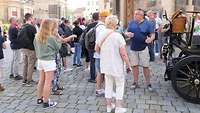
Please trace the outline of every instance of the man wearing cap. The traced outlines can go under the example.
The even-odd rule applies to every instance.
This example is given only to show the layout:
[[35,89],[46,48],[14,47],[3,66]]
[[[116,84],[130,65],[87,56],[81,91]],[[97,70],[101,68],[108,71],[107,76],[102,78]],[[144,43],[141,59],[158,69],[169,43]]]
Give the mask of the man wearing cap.
[[[102,83],[102,77],[103,79],[100,69],[100,54],[96,52],[94,54],[95,62],[96,78],[96,96],[102,96],[104,95],[104,91],[105,90],[101,89]],[[106,17],[109,16],[109,12],[107,10],[103,10],[99,12],[99,15],[100,19],[97,25],[96,32],[96,40],[102,37],[104,33],[105,31],[106,33],[106,26],[104,24]]]

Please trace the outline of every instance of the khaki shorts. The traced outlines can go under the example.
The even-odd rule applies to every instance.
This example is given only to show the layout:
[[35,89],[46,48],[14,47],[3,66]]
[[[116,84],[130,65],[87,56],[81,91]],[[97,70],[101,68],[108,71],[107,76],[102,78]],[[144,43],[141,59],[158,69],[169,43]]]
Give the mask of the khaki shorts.
[[147,46],[144,50],[140,51],[135,51],[131,50],[130,53],[130,57],[129,55],[131,66],[135,66],[140,65],[144,67],[149,67],[149,62],[150,58],[148,48]]

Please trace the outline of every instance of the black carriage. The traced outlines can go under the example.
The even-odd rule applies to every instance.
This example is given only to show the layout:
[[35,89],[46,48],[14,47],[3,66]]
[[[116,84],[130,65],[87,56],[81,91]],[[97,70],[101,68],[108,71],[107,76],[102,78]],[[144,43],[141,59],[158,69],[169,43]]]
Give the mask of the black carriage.
[[[195,19],[195,18],[200,12],[196,11],[184,11],[179,10],[173,15],[169,25],[168,35],[164,44],[161,51],[164,61],[166,65],[166,71],[164,76],[165,80],[171,80],[172,85],[177,94],[186,100],[193,103],[200,103],[200,38],[199,34],[194,33]],[[183,14],[186,14],[191,16],[183,16]],[[163,26],[168,28],[168,25]],[[187,26],[188,31],[187,29],[186,31],[186,24]],[[166,14],[165,17],[167,18]]]

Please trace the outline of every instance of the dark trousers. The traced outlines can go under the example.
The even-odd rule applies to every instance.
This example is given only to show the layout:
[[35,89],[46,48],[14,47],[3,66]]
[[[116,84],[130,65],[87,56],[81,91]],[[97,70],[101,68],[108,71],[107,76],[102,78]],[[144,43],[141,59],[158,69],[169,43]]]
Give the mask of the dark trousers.
[[96,79],[95,66],[95,58],[92,56],[94,56],[94,52],[89,52],[90,62],[90,74],[91,78],[89,79],[94,80]]
[[154,42],[153,42],[149,44],[148,45],[149,53],[150,57],[150,61],[155,61],[155,57],[154,46]]

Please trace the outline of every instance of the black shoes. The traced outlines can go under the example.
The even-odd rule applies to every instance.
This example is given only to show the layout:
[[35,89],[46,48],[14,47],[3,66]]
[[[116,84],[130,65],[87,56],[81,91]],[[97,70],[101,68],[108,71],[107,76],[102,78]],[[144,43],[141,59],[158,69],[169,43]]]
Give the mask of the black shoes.
[[12,74],[9,75],[10,78],[14,78],[14,75]]
[[80,67],[84,65],[80,64],[73,64],[73,66],[75,66]]
[[96,83],[96,80],[89,79],[88,82],[92,83]]
[[78,64],[77,67],[81,67],[82,65],[83,64]]
[[9,76],[12,80],[14,77],[15,80],[19,80],[23,79],[23,77],[19,75],[13,76],[15,75],[11,74]]

